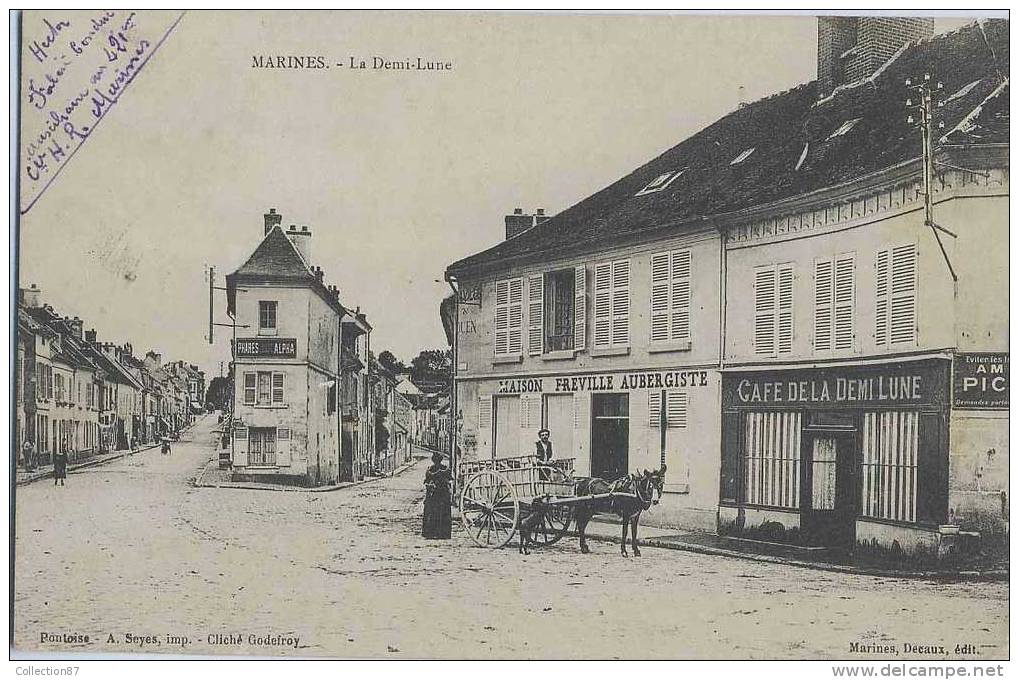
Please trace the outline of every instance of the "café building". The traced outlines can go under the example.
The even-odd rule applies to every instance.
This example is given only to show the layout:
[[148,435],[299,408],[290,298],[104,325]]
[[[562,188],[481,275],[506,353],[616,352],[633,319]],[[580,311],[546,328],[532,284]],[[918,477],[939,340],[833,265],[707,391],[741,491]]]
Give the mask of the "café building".
[[[608,477],[668,463],[666,496],[653,523],[825,545],[879,544],[909,551],[940,548],[955,529],[1001,535],[1005,524],[1007,477],[1007,248],[1008,173],[1007,22],[986,21],[935,37],[929,20],[839,17],[818,20],[818,80],[740,107],[607,187],[553,216],[519,210],[505,217],[505,241],[447,266],[446,277],[458,291],[455,305],[444,305],[455,352],[458,447],[465,459],[532,454],[538,428],[550,428],[556,457],[574,457],[577,474]],[[907,81],[927,71],[941,81],[935,180],[930,184],[935,228],[925,221],[920,132],[906,119]]]

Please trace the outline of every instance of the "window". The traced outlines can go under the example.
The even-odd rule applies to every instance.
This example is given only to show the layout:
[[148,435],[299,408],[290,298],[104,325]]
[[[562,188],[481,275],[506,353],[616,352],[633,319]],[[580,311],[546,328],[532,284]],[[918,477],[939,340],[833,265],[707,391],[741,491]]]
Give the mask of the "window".
[[730,162],[730,165],[733,166],[737,165],[743,162],[751,156],[755,152],[755,147],[750,147],[752,148],[747,149],[742,152]]
[[908,345],[916,343],[917,250],[915,244],[908,244],[878,251],[876,261],[876,298],[875,321],[875,341],[877,345]]
[[917,492],[917,467],[919,448],[919,414],[915,412],[869,412],[864,415],[862,447],[863,451],[862,514],[869,517],[910,522],[916,521]]
[[275,333],[277,329],[277,301],[259,301],[259,333]]
[[691,266],[691,250],[681,250],[668,253],[653,254],[651,258],[651,322],[650,343],[657,344],[676,342],[688,342],[690,338]]
[[668,187],[674,181],[686,171],[685,167],[684,170],[667,172],[659,175],[649,183],[641,190],[634,195],[640,196],[661,191]]
[[792,352],[793,328],[793,302],[794,272],[792,263],[762,266],[755,269],[754,282],[754,343],[755,355],[770,356]]
[[246,372],[244,375],[244,396],[243,403],[246,405],[254,405],[256,401],[256,384],[257,374],[252,372]]
[[332,384],[329,386],[327,394],[327,415],[333,415],[336,411],[336,395],[337,391],[335,379]]
[[577,310],[585,304],[583,285],[583,266],[529,277],[528,286],[528,342],[530,355],[576,349],[577,336],[584,332],[578,325],[579,321]]
[[862,119],[856,118],[844,122],[842,125],[829,135],[825,141],[828,141],[834,138],[844,135],[854,128],[857,123]]
[[[669,429],[683,428],[687,427],[687,412],[689,401],[687,392],[675,390],[650,390],[649,395],[649,427],[658,428],[664,426]],[[662,402],[663,395],[666,405],[663,421]]]
[[522,311],[523,291],[523,278],[496,281],[495,330],[495,355],[518,355],[522,353],[523,315]]
[[629,298],[630,264],[628,259],[611,262],[598,264],[595,268],[594,301],[594,347],[601,348],[629,347]]
[[799,508],[801,415],[797,412],[761,412],[745,414],[745,437],[744,486],[746,502],[750,504],[789,508]]
[[814,351],[851,350],[854,344],[855,274],[855,254],[849,253],[832,258],[815,260],[815,294]]
[[253,427],[249,429],[248,448],[248,464],[252,466],[270,466],[276,464],[276,428],[259,428]]

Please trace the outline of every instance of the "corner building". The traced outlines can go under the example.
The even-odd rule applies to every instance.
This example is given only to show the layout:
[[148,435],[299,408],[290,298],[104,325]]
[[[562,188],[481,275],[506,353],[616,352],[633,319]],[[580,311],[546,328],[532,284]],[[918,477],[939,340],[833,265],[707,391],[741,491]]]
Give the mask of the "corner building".
[[288,482],[308,486],[336,483],[341,476],[341,418],[337,401],[341,357],[340,324],[346,311],[339,301],[337,289],[324,285],[322,270],[309,265],[309,244],[311,233],[307,227],[282,230],[281,216],[272,209],[265,217],[264,238],[246,262],[227,277],[228,312],[237,323],[234,345],[234,423],[232,441],[234,479]]

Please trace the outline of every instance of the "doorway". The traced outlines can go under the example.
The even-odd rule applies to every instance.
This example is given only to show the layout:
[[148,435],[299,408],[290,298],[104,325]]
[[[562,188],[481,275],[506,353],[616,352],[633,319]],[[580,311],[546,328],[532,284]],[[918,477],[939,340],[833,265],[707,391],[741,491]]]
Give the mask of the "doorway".
[[849,431],[809,431],[805,433],[803,458],[805,468],[803,477],[802,502],[803,511],[802,528],[806,538],[811,544],[835,547],[851,547],[855,542],[855,522],[857,515],[856,433]]
[[591,475],[608,480],[614,480],[626,475],[628,470],[629,419],[628,411],[628,394],[592,394],[592,444]]

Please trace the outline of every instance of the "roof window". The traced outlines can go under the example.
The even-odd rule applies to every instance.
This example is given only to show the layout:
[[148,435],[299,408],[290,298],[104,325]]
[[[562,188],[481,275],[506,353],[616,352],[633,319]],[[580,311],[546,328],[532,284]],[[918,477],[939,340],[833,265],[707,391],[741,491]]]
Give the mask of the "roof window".
[[965,96],[971,92],[982,80],[978,79],[964,86],[956,92],[943,101],[947,103]]
[[755,146],[745,150],[730,162],[730,165],[733,166],[737,165],[741,163],[751,156],[755,150]]
[[672,171],[664,173],[658,176],[648,184],[640,191],[634,195],[638,196],[661,191],[668,187],[671,183],[686,171],[685,167],[684,169],[677,171]]
[[809,150],[809,141],[804,146],[794,170],[798,171],[801,167],[805,161]]
[[845,122],[824,141],[828,141],[836,137],[844,135],[854,128],[857,123],[862,119],[860,118],[854,118]]

